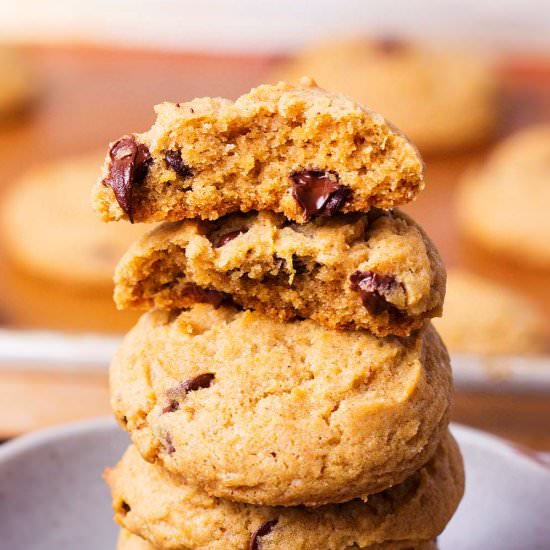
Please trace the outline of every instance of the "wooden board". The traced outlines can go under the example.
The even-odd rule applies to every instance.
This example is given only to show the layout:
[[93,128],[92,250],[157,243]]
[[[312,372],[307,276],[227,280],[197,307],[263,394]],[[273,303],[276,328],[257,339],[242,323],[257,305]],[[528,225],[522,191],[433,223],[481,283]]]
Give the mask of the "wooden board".
[[[151,106],[164,100],[181,101],[204,95],[220,95],[233,98],[266,79],[275,60],[263,57],[219,57],[198,55],[170,54],[77,47],[29,47],[23,52],[36,69],[41,87],[40,97],[31,111],[0,126],[0,189],[13,183],[19,175],[35,164],[106,146],[108,142],[129,131],[143,131],[155,120]],[[484,148],[447,157],[426,159],[428,186],[417,202],[407,208],[431,235],[448,265],[462,265],[514,287],[537,301],[550,319],[549,273],[532,271],[490,256],[462,240],[457,231],[453,211],[453,198],[459,176],[473,162],[480,162],[489,150]],[[0,249],[0,323],[9,326],[77,330],[120,331],[128,329],[136,318],[136,314],[116,312],[111,302],[109,289],[99,293],[67,288],[36,278],[12,265]],[[3,369],[0,373],[0,438],[52,424],[100,414],[109,414],[106,376],[20,373]],[[535,447],[550,449],[550,431],[544,419],[550,418],[550,399],[546,397],[470,394],[457,394],[454,419],[501,434]],[[508,59],[501,69],[504,84],[503,103],[505,117],[501,136],[531,122],[550,119],[550,59]]]

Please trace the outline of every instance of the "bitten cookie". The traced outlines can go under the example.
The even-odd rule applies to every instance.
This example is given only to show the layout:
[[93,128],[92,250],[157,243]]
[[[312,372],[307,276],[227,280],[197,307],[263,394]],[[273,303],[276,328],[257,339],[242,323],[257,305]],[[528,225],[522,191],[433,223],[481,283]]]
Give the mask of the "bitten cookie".
[[452,350],[462,352],[500,354],[520,354],[541,352],[545,350],[544,319],[528,301],[513,291],[494,282],[460,270],[451,270],[448,277],[447,294],[443,317],[434,322],[447,346]]
[[147,133],[126,136],[111,144],[102,175],[95,188],[93,205],[103,220],[129,219],[137,222],[176,221],[187,218],[215,219],[226,214],[240,211],[267,210],[283,213],[288,219],[304,222],[317,216],[331,216],[337,212],[367,211],[371,206],[389,208],[411,201],[423,187],[423,164],[414,146],[382,117],[347,98],[318,88],[314,82],[306,79],[298,87],[283,83],[260,86],[234,102],[219,98],[202,98],[180,104],[164,103],[156,107],[157,121]]
[[311,318],[328,327],[354,329],[365,328],[380,336],[391,334],[406,335],[422,326],[426,319],[440,314],[445,290],[445,271],[437,251],[422,230],[407,216],[399,212],[372,210],[368,215],[339,215],[329,220],[318,220],[305,225],[289,224],[282,215],[267,212],[231,215],[209,223],[192,220],[161,226],[138,241],[121,260],[115,273],[115,301],[120,309],[129,307],[170,309],[188,307],[198,301],[222,302],[225,293],[245,308],[257,309],[283,321],[298,317]]
[[278,550],[318,550],[322,548],[345,550],[352,548],[375,550],[402,550],[433,548],[432,541],[442,531],[454,512],[463,493],[464,476],[461,456],[454,440],[447,432],[431,461],[400,484],[381,493],[372,495],[365,501],[355,500],[339,505],[328,505],[312,509],[301,507],[258,507],[210,497],[185,484],[156,465],[145,462],[134,447],[130,447],[118,465],[105,473],[111,487],[116,520],[125,528],[150,541],[160,550],[241,550],[245,549]]
[[550,217],[549,213],[550,197],[550,125],[541,125],[526,129],[510,137],[500,144],[482,167],[467,174],[460,189],[457,202],[458,218],[462,232],[471,240],[494,252],[505,255],[514,261],[546,269],[550,267]]
[[120,224],[108,226],[99,222],[89,208],[90,186],[95,180],[101,161],[101,154],[91,154],[38,166],[22,176],[20,180],[14,183],[3,197],[0,214],[1,239],[14,259],[33,274],[59,281],[88,286],[112,286],[112,271],[118,260],[130,244],[143,232],[143,228]]
[[273,78],[295,83],[304,73],[313,76],[321,85],[348,95],[381,113],[401,128],[423,152],[434,153],[460,149],[487,140],[494,132],[499,117],[497,95],[498,89],[497,80],[491,69],[478,53],[472,54],[419,45],[396,39],[379,40],[352,39],[340,41],[329,41],[309,48],[290,61],[278,67]]
[[400,482],[430,459],[447,425],[452,391],[451,376],[447,352],[431,325],[405,339],[379,339],[364,331],[340,331],[327,329],[309,320],[280,323],[254,311],[239,311],[232,307],[201,304],[180,313],[154,310],[142,316],[135,328],[128,334],[111,367],[111,395],[114,412],[146,459],[157,462],[209,494],[244,502],[271,505],[316,505],[362,497]]

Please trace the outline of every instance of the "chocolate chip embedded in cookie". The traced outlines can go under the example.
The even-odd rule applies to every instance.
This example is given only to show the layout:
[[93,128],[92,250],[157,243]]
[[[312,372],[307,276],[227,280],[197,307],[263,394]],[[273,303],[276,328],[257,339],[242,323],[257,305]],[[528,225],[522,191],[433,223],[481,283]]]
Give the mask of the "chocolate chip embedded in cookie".
[[168,309],[187,307],[200,300],[219,306],[224,297],[222,290],[236,303],[248,308],[260,310],[277,319],[311,318],[326,326],[346,329],[365,328],[378,335],[406,335],[423,325],[425,320],[440,313],[444,295],[445,272],[437,251],[423,232],[410,218],[398,211],[391,212],[373,210],[368,214],[338,215],[328,218],[316,218],[306,225],[289,224],[283,216],[267,212],[229,215],[210,224],[210,229],[194,221],[162,225],[137,242],[122,259],[115,273],[115,300],[119,308],[149,308],[153,306]]
[[151,159],[148,149],[145,145],[137,142],[134,136],[125,136],[112,144],[109,153],[108,175],[102,180],[102,184],[111,188],[120,207],[128,217],[128,218],[133,223],[133,203],[134,187],[142,182],[146,175]]
[[111,367],[112,406],[118,418],[126,418],[124,426],[144,456],[213,495],[247,503],[277,505],[314,505],[360,498],[401,481],[430,459],[448,422],[451,377],[447,354],[435,331],[429,325],[407,338],[377,338],[365,331],[330,330],[308,320],[280,323],[255,312],[200,304],[175,316],[169,311],[154,310],[144,315],[125,341]]
[[[424,186],[422,162],[415,147],[381,116],[368,110],[344,96],[320,89],[310,80],[304,80],[301,86],[283,84],[260,86],[234,102],[218,98],[203,98],[180,104],[165,103],[156,107],[157,121],[148,132],[123,138],[113,146],[106,160],[103,176],[94,192],[95,208],[103,220],[132,219],[139,222],[172,221],[191,218],[216,219],[228,213],[266,210],[281,213],[289,219],[302,223],[316,216],[331,216],[339,212],[367,211],[371,206],[389,208],[411,201]],[[151,158],[138,158],[140,151],[147,151]]]
[[[435,550],[432,540],[442,531],[454,512],[463,493],[464,481],[463,467],[459,451],[452,437],[447,432],[431,461],[401,483],[368,498],[365,502],[358,499],[339,505],[327,505],[316,508],[294,507],[273,508],[235,503],[227,500],[211,498],[164,471],[160,466],[145,462],[134,447],[129,448],[118,465],[105,474],[111,488],[116,519],[123,527],[137,535],[121,534],[119,550],[151,550],[155,547],[165,550],[289,550],[298,548],[305,550],[360,548],[364,550]],[[130,502],[132,512],[126,513],[120,509],[120,502]],[[141,539],[133,540],[138,535],[151,542],[151,548],[138,545]]]

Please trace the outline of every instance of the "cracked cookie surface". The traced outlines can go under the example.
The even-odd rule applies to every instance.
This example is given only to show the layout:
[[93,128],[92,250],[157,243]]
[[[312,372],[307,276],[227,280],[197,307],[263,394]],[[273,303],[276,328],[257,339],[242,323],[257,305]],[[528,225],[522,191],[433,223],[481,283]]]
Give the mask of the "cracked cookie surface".
[[431,457],[447,425],[452,391],[448,354],[431,324],[409,337],[378,339],[366,331],[343,331],[327,329],[307,319],[281,323],[254,311],[239,311],[232,306],[201,304],[179,312],[155,310],[145,314],[126,338],[111,366],[111,396],[114,413],[147,460],[155,461],[210,494],[244,502],[277,505],[315,505],[366,496],[403,480]]
[[210,497],[187,485],[158,466],[145,462],[134,447],[130,447],[118,465],[105,474],[111,489],[116,520],[125,528],[149,541],[160,550],[242,550],[246,548],[266,550],[316,550],[323,548],[346,550],[353,548],[373,550],[426,550],[435,548],[432,541],[442,530],[454,512],[463,493],[464,474],[461,456],[455,442],[447,432],[430,462],[399,484],[381,493],[370,496],[366,501],[356,500],[337,505],[326,505],[318,508],[253,506]]
[[283,83],[261,86],[233,101],[220,98],[199,98],[186,103],[164,103],[156,107],[157,121],[147,133],[127,135],[111,144],[102,175],[94,190],[94,207],[104,221],[127,219],[137,222],[172,221],[192,218],[215,219],[228,213],[267,210],[283,213],[290,220],[304,222],[318,216],[330,216],[338,212],[366,211],[371,207],[390,208],[411,201],[424,186],[422,161],[415,147],[380,115],[370,111],[346,97],[319,89],[313,81],[307,79],[295,86]]
[[224,293],[241,306],[261,311],[277,319],[310,318],[330,328],[367,329],[380,337],[391,334],[406,335],[421,327],[425,320],[440,314],[445,290],[445,270],[436,249],[421,229],[407,216],[397,211],[390,212],[376,210],[366,214],[342,215],[304,225],[288,223],[283,216],[267,212],[230,215],[210,224],[194,220],[162,225],[135,243],[118,265],[115,276],[115,301],[120,309],[131,307],[145,309],[153,307],[168,309],[188,307],[199,301],[224,300]]

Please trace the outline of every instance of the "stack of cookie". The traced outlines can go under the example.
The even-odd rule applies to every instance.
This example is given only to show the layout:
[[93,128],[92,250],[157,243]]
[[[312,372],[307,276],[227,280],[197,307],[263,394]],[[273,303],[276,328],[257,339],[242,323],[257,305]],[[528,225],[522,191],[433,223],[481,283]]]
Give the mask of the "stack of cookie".
[[96,208],[104,220],[167,221],[133,245],[120,262],[115,275],[117,306],[149,309],[126,338],[111,366],[112,405],[119,421],[134,441],[117,466],[107,471],[117,522],[123,526],[119,549],[204,550],[434,549],[435,540],[455,511],[464,489],[460,454],[448,428],[452,383],[447,351],[428,320],[441,311],[446,276],[437,252],[418,224],[393,207],[411,200],[423,188],[422,163],[414,146],[382,117],[344,97],[326,92],[307,79],[298,86],[261,86],[234,102],[208,98],[157,107],[158,119],[149,132],[126,136],[111,145],[103,175],[93,193]]

